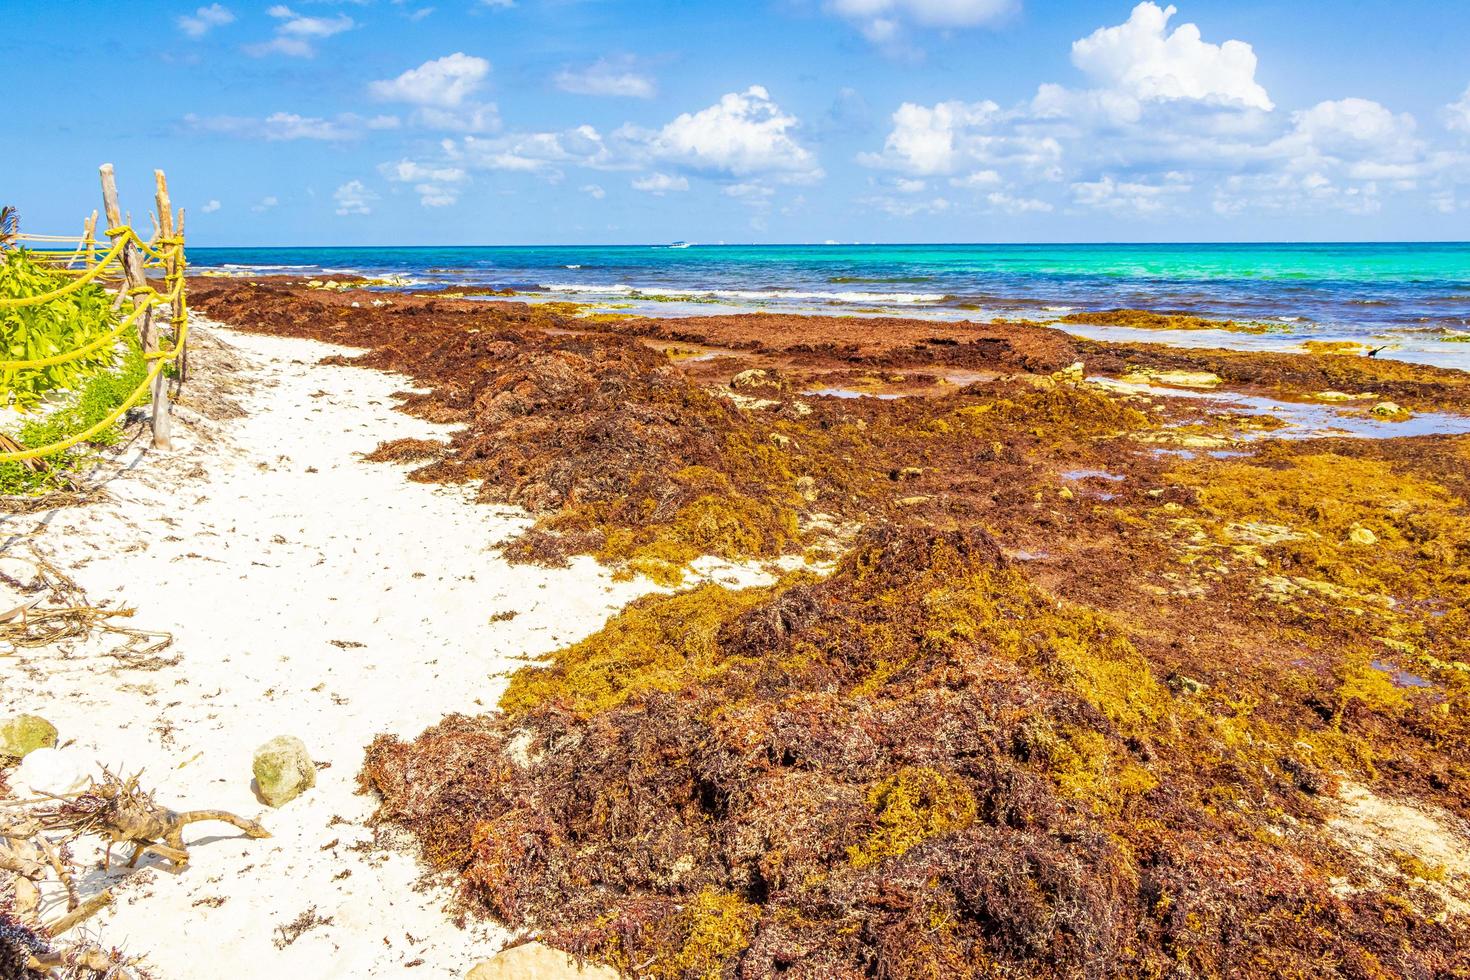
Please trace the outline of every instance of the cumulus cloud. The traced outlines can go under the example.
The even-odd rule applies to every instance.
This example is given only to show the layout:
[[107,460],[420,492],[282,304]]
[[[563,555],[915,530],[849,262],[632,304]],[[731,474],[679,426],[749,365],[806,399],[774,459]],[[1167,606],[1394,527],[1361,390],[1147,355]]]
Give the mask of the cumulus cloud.
[[491,70],[491,64],[485,59],[457,52],[446,56],[428,61],[391,79],[371,82],[369,89],[374,96],[382,100],[448,108],[458,108],[482,88]]
[[222,206],[220,201],[216,199],[212,199],[200,207],[200,212],[207,214],[216,212],[220,210]]
[[1214,100],[1265,110],[1274,108],[1266,90],[1255,81],[1256,57],[1250,44],[1235,39],[1216,44],[1204,41],[1197,25],[1187,22],[1168,32],[1168,22],[1178,10],[1174,5],[1162,8],[1150,0],[1135,5],[1126,23],[1100,29],[1072,45],[1072,62],[1105,88],[1143,100],[1195,99]]
[[1130,180],[1117,180],[1109,174],[1095,181],[1072,183],[1071,188],[1074,202],[1083,207],[1106,210],[1130,215],[1145,216],[1163,213],[1171,207],[1171,199],[1187,192],[1192,188],[1178,175],[1173,175],[1162,184]]
[[638,164],[634,161],[618,159],[601,133],[593,126],[583,125],[559,132],[515,133],[493,138],[467,137],[457,143],[449,140],[443,145],[452,158],[458,156],[474,169],[510,171],[559,173],[560,166],[578,166],[596,169],[630,169]]
[[633,180],[631,186],[637,190],[659,195],[675,191],[680,192],[689,190],[689,181],[683,176],[673,176],[660,172],[655,173]]
[[851,22],[872,42],[882,44],[893,42],[905,25],[944,29],[973,28],[993,23],[1018,9],[1020,0],[827,0],[826,10]]
[[814,155],[794,139],[799,120],[780,109],[763,86],[751,85],[745,92],[725,94],[716,104],[697,112],[681,114],[647,139],[648,152],[657,159],[700,170],[724,173],[739,177],[755,174],[778,175],[791,180],[819,179],[823,173]]
[[733,198],[752,202],[767,200],[775,194],[775,189],[767,185],[756,183],[738,183],[724,187],[722,193],[726,196]]
[[[1431,146],[1412,117],[1367,98],[1331,99],[1290,113],[1279,112],[1255,77],[1256,56],[1246,41],[1207,42],[1194,24],[1169,28],[1176,9],[1145,1],[1134,7],[1126,23],[1095,30],[1072,45],[1072,61],[1087,80],[1084,88],[1048,81],[1032,97],[1006,109],[987,99],[953,99],[930,104],[904,103],[894,112],[882,149],[858,155],[863,165],[897,172],[910,181],[945,177],[951,186],[968,191],[970,206],[1008,211],[1100,209],[1134,219],[1210,208],[1222,216],[1247,212],[1257,201],[1262,209],[1338,210],[1371,214],[1390,196],[1420,190],[1437,206],[1457,200],[1452,187],[1470,167],[1467,153]],[[1444,112],[1447,124],[1470,132],[1469,92]],[[914,210],[911,202],[884,207],[893,214]]]
[[949,173],[959,165],[963,152],[959,144],[967,131],[984,125],[996,117],[1000,107],[992,101],[975,102],[947,101],[928,107],[912,103],[903,103],[892,117],[893,127],[886,141],[883,154],[865,154],[864,162],[876,166],[893,166],[919,175]]
[[272,54],[280,54],[292,57],[313,57],[317,51],[314,42],[334,36],[354,28],[357,23],[349,16],[343,13],[330,18],[303,15],[284,5],[274,5],[267,10],[268,15],[278,21],[274,37],[269,41],[245,46],[244,50],[253,57],[262,57]]
[[414,192],[419,195],[421,204],[426,207],[445,207],[457,202],[461,187],[469,178],[465,170],[459,167],[428,165],[409,159],[381,164],[378,169],[381,175],[392,182],[412,184]]
[[[1320,165],[1321,158],[1339,163],[1408,164],[1421,157],[1422,145],[1415,136],[1416,122],[1410,114],[1397,114],[1375,101],[1359,98],[1323,101],[1308,109],[1293,114],[1294,131],[1283,143],[1295,158],[1296,167]],[[1302,157],[1307,155],[1320,159],[1303,162]]]
[[333,198],[336,204],[336,212],[339,216],[371,214],[373,202],[377,200],[377,194],[368,189],[360,180],[353,180],[339,186],[333,194]]
[[1035,198],[1014,195],[1004,191],[994,191],[986,195],[986,202],[994,209],[1012,214],[1043,213],[1054,211],[1053,205],[1045,201]]
[[236,20],[235,14],[219,3],[214,3],[208,6],[198,8],[194,14],[180,16],[177,20],[177,25],[182,32],[193,38],[201,38],[217,27],[228,25]]
[[934,215],[949,211],[953,206],[951,201],[940,196],[928,199],[921,199],[910,197],[896,198],[889,196],[865,198],[858,203],[899,218],[908,218],[919,214]]
[[596,200],[601,200],[605,198],[607,192],[600,185],[594,184],[588,184],[581,187],[581,192],[591,197]]
[[481,102],[475,98],[482,90],[491,71],[491,63],[483,58],[456,52],[405,71],[394,78],[371,82],[369,93],[379,100],[407,103],[418,107],[413,116],[415,122],[427,128],[453,132],[477,133],[495,131],[500,125],[497,108],[493,103]]
[[950,175],[962,170],[981,172],[1001,167],[1022,171],[1031,176],[1054,179],[1053,173],[1062,155],[1062,146],[1055,137],[1018,126],[1014,113],[1003,113],[994,101],[967,102],[955,100],[927,106],[904,102],[892,116],[892,126],[882,152],[860,154],[859,161],[867,166],[901,171],[915,177]]
[[657,94],[657,87],[652,78],[636,70],[632,59],[611,59],[603,58],[584,68],[576,70],[564,69],[555,76],[554,81],[557,88],[563,91],[579,95],[651,98]]
[[261,198],[256,204],[252,206],[252,211],[258,213],[262,213],[275,208],[279,205],[279,199],[272,195]]

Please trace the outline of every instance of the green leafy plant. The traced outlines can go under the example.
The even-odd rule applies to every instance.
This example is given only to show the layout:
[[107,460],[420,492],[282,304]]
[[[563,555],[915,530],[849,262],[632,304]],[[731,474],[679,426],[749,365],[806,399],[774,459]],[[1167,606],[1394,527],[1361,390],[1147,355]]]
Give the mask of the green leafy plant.
[[[148,365],[135,338],[128,338],[119,371],[95,374],[84,383],[71,402],[46,415],[27,421],[14,433],[15,441],[25,447],[39,447],[55,444],[89,428],[109,416],[147,377]],[[95,455],[95,447],[115,444],[119,436],[119,426],[113,425],[93,436],[90,440],[47,459],[44,467],[35,469],[18,462],[0,462],[0,495],[31,494],[68,487],[71,481],[69,475]],[[146,394],[139,404],[148,404]]]
[[[76,350],[116,327],[118,314],[112,310],[108,294],[99,286],[90,284],[66,296],[33,306],[0,308],[0,360],[37,360]],[[49,391],[74,390],[93,375],[114,365],[118,352],[109,344],[69,362],[38,368],[23,368],[0,372],[0,405],[33,409]],[[67,284],[68,278],[46,269],[28,249],[7,250],[0,261],[0,298],[26,298],[46,294]]]

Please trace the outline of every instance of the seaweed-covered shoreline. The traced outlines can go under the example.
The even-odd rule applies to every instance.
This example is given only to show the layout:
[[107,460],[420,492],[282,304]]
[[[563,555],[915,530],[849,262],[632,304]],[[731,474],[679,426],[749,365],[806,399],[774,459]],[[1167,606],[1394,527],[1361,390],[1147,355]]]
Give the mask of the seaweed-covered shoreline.
[[[451,719],[412,742],[381,740],[370,750],[363,781],[382,795],[381,819],[413,830],[431,867],[457,877],[465,905],[641,976],[1235,975],[1458,976],[1470,968],[1465,864],[1427,860],[1412,840],[1356,832],[1349,797],[1417,808],[1446,841],[1464,841],[1470,791],[1470,513],[1470,436],[1446,435],[1377,440],[1280,438],[1281,419],[1217,412],[1198,401],[1105,389],[1085,377],[1175,372],[1301,399],[1332,389],[1416,411],[1464,409],[1470,375],[1343,355],[1264,355],[1080,342],[1043,328],[773,317],[593,322],[533,307],[231,281],[200,286],[195,304],[242,328],[366,347],[357,363],[407,372],[429,391],[403,398],[405,411],[466,426],[446,443],[386,444],[381,458],[423,460],[415,479],[476,484],[483,499],[527,505],[540,521],[510,552],[543,563],[581,552],[673,584],[695,556],[840,558],[832,575],[803,571],[747,593],[714,586],[634,604],[598,634],[515,676],[498,716]],[[823,397],[839,384],[844,394],[924,391],[926,398]]]

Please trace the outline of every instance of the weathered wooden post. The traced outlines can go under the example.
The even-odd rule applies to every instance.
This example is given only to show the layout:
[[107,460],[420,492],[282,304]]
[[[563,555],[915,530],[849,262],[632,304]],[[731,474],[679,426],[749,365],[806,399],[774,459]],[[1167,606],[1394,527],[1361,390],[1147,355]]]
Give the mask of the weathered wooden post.
[[[184,273],[182,257],[178,244],[182,237],[183,214],[181,209],[176,223],[170,200],[165,172],[160,169],[155,170],[156,202],[161,244],[165,254],[166,292],[172,294],[179,285]],[[186,377],[187,365],[187,349],[179,340],[185,336],[183,330],[186,314],[181,293],[171,304],[171,314],[175,343],[180,346],[175,362],[178,383],[181,387]]]
[[84,233],[75,251],[67,263],[67,269],[74,268],[78,261],[83,261],[83,269],[90,267],[94,263],[96,224],[98,213],[95,209],[91,215],[84,223]]
[[[164,371],[160,369],[155,375],[152,384],[152,444],[154,448],[169,450],[171,445],[167,387]],[[133,297],[135,303],[147,303],[147,286],[142,254],[130,239],[123,247],[122,258],[126,289]],[[115,240],[122,234],[123,216],[119,202],[113,166],[109,163],[100,167],[104,212],[107,219],[109,236]],[[159,348],[158,331],[151,308],[145,308],[138,319],[140,341],[144,354],[156,352]]]

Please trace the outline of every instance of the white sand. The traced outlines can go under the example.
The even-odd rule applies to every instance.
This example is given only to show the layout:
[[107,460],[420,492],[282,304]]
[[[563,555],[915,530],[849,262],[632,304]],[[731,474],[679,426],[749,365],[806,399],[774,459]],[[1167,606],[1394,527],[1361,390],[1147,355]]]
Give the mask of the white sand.
[[[496,703],[508,669],[598,629],[617,608],[651,588],[646,582],[614,583],[608,572],[585,558],[566,570],[508,565],[493,548],[528,522],[522,511],[471,504],[469,490],[410,483],[400,468],[359,459],[386,438],[440,436],[446,430],[393,411],[391,393],[408,385],[401,376],[315,363],[339,347],[210,330],[244,356],[243,417],[219,423],[180,407],[173,454],[130,452],[128,470],[110,482],[107,502],[4,521],[7,546],[25,533],[86,589],[94,603],[108,598],[137,608],[131,626],[172,631],[178,664],[151,671],[123,668],[96,653],[112,641],[0,656],[0,714],[30,711],[50,719],[78,752],[119,769],[142,770],[161,803],[179,809],[219,807],[262,821],[275,837],[252,842],[224,824],[195,824],[186,832],[192,863],[178,875],[150,855],[133,874],[114,867],[119,900],[87,929],[104,942],[144,956],[160,978],[304,978],[395,976],[456,977],[505,942],[504,932],[482,924],[460,930],[444,915],[445,890],[415,888],[421,869],[405,854],[351,849],[372,836],[364,824],[375,802],[354,792],[365,744],[382,731],[411,737],[451,712],[481,713]],[[253,749],[281,733],[299,736],[325,768],[315,789],[277,811],[261,804],[250,787]],[[328,921],[285,944],[279,929],[311,909]],[[720,569],[724,579],[755,582],[754,570]],[[210,358],[203,357],[196,391],[210,388]],[[83,887],[87,895],[108,885],[98,870]],[[514,610],[513,620],[491,623],[492,614]]]

